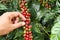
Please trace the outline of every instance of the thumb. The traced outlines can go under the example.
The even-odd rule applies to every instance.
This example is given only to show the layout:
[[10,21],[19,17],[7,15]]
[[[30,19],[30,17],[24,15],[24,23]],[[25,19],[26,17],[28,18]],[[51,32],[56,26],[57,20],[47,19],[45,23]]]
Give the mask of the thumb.
[[18,28],[25,25],[25,22],[18,22],[20,23],[13,24],[14,29]]

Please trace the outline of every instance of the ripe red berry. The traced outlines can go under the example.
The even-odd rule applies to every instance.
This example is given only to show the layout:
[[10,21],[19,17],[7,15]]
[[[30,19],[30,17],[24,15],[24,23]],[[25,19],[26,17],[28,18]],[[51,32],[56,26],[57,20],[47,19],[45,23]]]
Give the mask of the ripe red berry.
[[30,24],[29,29],[33,27],[31,26]]
[[29,36],[30,35],[26,35],[27,39]]
[[21,4],[20,7],[23,8],[24,6],[24,4]]
[[27,19],[30,18],[30,14],[28,13],[26,16]]
[[29,39],[32,39],[34,37],[30,36]]
[[26,36],[25,32],[23,36],[25,37]]
[[30,23],[30,21],[26,21],[26,24],[29,25]]
[[25,25],[25,27],[26,27],[30,25]]
[[28,3],[25,1],[24,1],[23,0],[24,4]]
[[32,33],[30,33],[29,36],[32,36]]
[[29,40],[29,38],[25,38],[25,40]]
[[24,5],[23,9],[26,8]]
[[28,39],[31,40],[33,39]]
[[26,19],[26,22],[30,22],[30,19]]
[[25,28],[25,30],[29,30],[29,28]]
[[24,26],[27,28],[29,28],[29,26],[27,25]]
[[32,34],[31,30],[30,32],[29,30],[29,34]]
[[26,18],[29,19],[30,17],[31,16],[27,16],[26,14]]
[[30,16],[30,13],[27,13],[27,16]]
[[27,8],[24,8],[24,11],[27,11]]
[[26,16],[26,12],[21,13],[25,16]]
[[29,25],[30,23],[30,19],[26,19],[26,22],[25,20],[26,25]]

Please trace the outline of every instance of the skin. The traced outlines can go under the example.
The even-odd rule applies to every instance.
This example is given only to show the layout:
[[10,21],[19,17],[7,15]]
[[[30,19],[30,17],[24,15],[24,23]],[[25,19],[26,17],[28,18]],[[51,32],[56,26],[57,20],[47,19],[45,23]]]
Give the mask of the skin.
[[19,22],[20,17],[22,20],[26,20],[26,19],[21,13],[17,12],[7,12],[5,13],[4,14],[0,16],[0,36],[3,35],[5,35],[9,33],[15,29],[25,25],[25,22],[21,22],[23,21]]

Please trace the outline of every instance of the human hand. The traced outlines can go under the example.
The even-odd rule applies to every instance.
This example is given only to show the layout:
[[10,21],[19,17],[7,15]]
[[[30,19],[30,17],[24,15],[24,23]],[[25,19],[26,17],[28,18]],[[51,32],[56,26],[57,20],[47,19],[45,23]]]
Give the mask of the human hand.
[[19,22],[19,18],[23,19],[21,20],[26,20],[26,19],[21,13],[17,12],[8,12],[4,13],[4,14],[0,16],[0,35],[4,35],[9,33],[15,29],[20,27],[26,24],[24,23],[26,22]]

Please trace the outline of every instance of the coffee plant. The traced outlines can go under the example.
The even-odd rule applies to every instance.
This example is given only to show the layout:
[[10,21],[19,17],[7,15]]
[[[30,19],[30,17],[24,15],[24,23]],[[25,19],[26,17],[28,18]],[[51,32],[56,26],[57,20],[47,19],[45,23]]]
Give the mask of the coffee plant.
[[24,21],[26,23],[25,26],[24,26],[20,28],[18,28],[14,30],[8,34],[3,36],[0,36],[0,40],[60,40],[60,0],[0,0],[0,15],[1,15],[6,12],[10,12],[17,11],[21,13],[23,16],[24,14],[24,17],[28,20],[21,20],[20,18],[20,21]]

